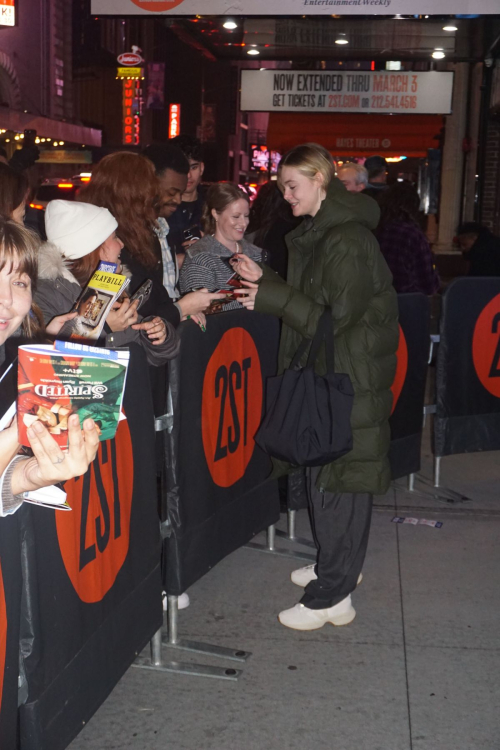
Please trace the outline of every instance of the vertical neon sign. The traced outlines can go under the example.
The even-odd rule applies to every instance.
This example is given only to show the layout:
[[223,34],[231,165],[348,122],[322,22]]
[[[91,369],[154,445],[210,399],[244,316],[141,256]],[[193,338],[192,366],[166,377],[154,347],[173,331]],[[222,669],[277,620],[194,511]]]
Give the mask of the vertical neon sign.
[[169,138],[174,138],[180,134],[180,128],[181,104],[171,104],[169,108]]
[[140,126],[139,103],[141,92],[140,81],[131,79],[124,79],[122,83],[122,111],[123,109],[122,141],[124,145],[139,145],[140,141]]

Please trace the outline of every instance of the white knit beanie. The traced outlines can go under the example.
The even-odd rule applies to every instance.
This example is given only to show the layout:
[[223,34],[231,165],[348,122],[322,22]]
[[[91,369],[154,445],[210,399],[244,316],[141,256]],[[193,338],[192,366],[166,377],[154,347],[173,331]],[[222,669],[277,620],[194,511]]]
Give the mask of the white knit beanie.
[[107,239],[111,236],[118,226],[117,221],[107,209],[90,204],[73,201],[59,200],[54,200],[48,203],[45,214],[45,228],[48,241],[55,245],[67,259],[75,260],[89,254],[96,249]]

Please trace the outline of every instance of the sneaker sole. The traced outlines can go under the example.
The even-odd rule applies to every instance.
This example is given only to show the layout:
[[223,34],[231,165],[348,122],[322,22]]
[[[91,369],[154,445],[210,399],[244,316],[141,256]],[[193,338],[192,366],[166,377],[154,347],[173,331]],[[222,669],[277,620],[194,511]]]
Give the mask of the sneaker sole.
[[335,620],[328,620],[321,624],[313,626],[304,624],[305,625],[293,625],[282,622],[278,615],[278,621],[284,626],[291,629],[302,631],[311,631],[319,629],[325,626],[323,625],[330,624],[337,627],[341,627],[349,624],[356,618],[356,611],[351,607],[350,611],[335,618]]
[[[308,583],[312,581],[317,580],[317,578],[310,579],[307,583],[300,583],[294,580],[292,576],[294,576],[292,572],[291,579],[292,583],[302,588],[306,588],[305,587]],[[362,583],[363,579],[363,574],[361,573],[360,572],[357,582],[356,586],[358,586]]]

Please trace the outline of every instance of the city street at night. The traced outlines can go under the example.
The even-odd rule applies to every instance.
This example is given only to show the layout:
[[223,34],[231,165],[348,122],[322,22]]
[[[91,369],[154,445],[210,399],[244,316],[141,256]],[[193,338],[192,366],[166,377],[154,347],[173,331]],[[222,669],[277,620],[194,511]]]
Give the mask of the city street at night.
[[500,750],[499,689],[500,469],[500,0],[0,0],[0,750]]

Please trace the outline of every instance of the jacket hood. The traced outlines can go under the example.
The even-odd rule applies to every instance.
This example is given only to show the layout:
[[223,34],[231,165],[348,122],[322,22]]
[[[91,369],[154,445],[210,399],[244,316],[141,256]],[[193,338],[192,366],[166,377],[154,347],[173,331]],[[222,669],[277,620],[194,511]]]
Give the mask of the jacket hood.
[[79,283],[69,269],[57,246],[49,242],[45,242],[40,246],[38,257],[38,279],[53,280],[62,277],[72,283]]
[[[206,235],[196,242],[188,249],[187,253],[188,257],[192,258],[200,254],[208,254],[218,257],[229,258],[234,254],[212,235]],[[238,241],[242,251],[251,258],[255,259],[257,255],[260,260],[261,254],[261,250],[251,243],[244,239]]]
[[361,193],[351,193],[347,191],[342,183],[337,178],[333,178],[328,187],[327,195],[313,220],[314,226],[318,229],[333,227],[349,222],[357,222],[371,230],[375,229],[378,223],[380,215],[380,209],[375,200]]

